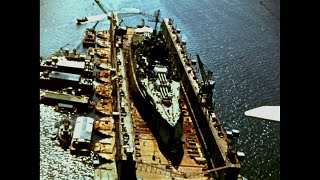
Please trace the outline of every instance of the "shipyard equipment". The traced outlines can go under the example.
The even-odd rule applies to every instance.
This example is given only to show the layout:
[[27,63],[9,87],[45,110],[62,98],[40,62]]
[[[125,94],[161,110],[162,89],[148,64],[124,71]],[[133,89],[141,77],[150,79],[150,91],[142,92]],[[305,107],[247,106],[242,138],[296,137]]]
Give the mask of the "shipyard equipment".
[[202,79],[202,83],[201,83],[199,95],[202,96],[201,98],[204,105],[204,106],[210,110],[212,110],[214,109],[214,105],[212,99],[213,90],[215,85],[215,81],[213,80],[212,79],[213,72],[211,71],[207,71],[207,73],[206,73],[203,62],[201,60],[199,54],[195,55],[197,56],[198,63],[200,70]]
[[81,116],[76,119],[76,124],[75,124],[73,136],[71,142],[70,149],[72,153],[84,153],[88,154],[90,153],[91,141],[93,129],[93,125],[94,119],[90,117],[87,117]]

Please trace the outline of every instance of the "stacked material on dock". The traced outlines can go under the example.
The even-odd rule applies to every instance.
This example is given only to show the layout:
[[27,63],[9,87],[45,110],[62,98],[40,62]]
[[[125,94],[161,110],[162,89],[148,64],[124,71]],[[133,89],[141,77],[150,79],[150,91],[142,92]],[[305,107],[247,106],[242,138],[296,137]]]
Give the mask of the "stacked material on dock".
[[110,97],[111,99],[112,87],[113,86],[109,85],[102,84],[98,85],[95,89],[96,94],[97,94],[102,97],[105,98],[109,99]]
[[89,47],[88,50],[88,55],[93,56],[96,54],[96,49],[92,47]]
[[96,49],[96,55],[101,58],[110,58],[110,53],[111,55],[110,48],[99,48],[101,49]]
[[113,117],[102,117],[104,118],[99,118],[99,119],[95,121],[94,129],[102,134],[113,137],[115,136],[115,128],[114,121]]
[[100,82],[107,83],[111,83],[110,72],[110,70],[103,70],[99,72],[96,74],[96,79],[100,81]]
[[115,159],[115,152],[116,154],[115,147],[115,139],[114,137],[110,137],[99,141],[100,142],[95,143],[94,150],[99,156],[110,162],[111,161],[113,162]]
[[97,111],[102,115],[106,116],[110,116],[112,115],[112,111],[113,103],[111,99],[101,99],[96,103],[95,110]]
[[111,69],[111,61],[108,59],[99,59],[101,60],[97,60],[95,63],[95,64],[98,68],[106,70],[107,69]]
[[98,47],[105,48],[107,48],[111,46],[111,45],[110,41],[99,39],[97,42]]
[[76,158],[70,154],[69,150],[64,151],[59,145],[58,140],[52,141],[50,138],[50,134],[53,129],[55,124],[60,121],[63,116],[61,113],[55,112],[53,107],[41,104],[40,107],[40,160],[40,179],[93,179],[94,174],[94,170],[92,165],[90,157],[86,157],[80,156]]
[[106,30],[102,30],[104,31],[98,31],[97,33],[97,37],[103,39],[109,39],[110,37],[110,33]]

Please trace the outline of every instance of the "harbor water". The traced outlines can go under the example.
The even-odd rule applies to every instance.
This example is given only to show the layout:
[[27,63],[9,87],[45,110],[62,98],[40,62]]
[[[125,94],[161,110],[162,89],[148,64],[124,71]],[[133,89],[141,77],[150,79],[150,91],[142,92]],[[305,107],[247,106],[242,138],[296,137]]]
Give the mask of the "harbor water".
[[[153,15],[156,10],[160,9],[162,18],[169,17],[174,19],[174,23],[181,31],[182,39],[186,41],[188,53],[195,59],[198,52],[207,69],[213,71],[213,77],[216,83],[213,95],[218,116],[227,130],[236,129],[240,130],[240,136],[237,143],[238,149],[244,152],[246,156],[242,164],[241,174],[251,180],[264,179],[280,179],[280,123],[244,116],[245,111],[261,106],[280,105],[280,0],[218,0],[214,1],[204,0],[112,0],[100,0],[107,11],[128,12],[136,12],[141,11]],[[51,53],[58,51],[62,47],[72,49],[78,46],[81,42],[83,33],[86,28],[92,27],[95,23],[90,23],[83,25],[76,25],[76,19],[104,13],[93,0],[57,0],[53,1],[47,0],[40,0],[40,52],[42,57],[49,57]],[[141,19],[144,19],[146,24],[155,27],[149,16],[124,16],[121,26],[134,26],[141,23]],[[103,20],[96,26],[96,30],[109,28],[108,20]],[[78,51],[85,51],[81,47]]]

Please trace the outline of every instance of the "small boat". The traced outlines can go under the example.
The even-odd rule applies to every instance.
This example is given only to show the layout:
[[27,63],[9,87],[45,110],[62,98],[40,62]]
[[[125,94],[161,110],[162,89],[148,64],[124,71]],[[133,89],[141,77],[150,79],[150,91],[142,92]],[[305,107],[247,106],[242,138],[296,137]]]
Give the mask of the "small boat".
[[66,149],[70,144],[72,139],[73,130],[72,125],[70,120],[66,118],[63,118],[60,122],[58,129],[57,136],[58,139],[61,146],[62,146]]
[[87,17],[81,19],[77,19],[77,23],[80,24],[84,22],[88,21]]
[[77,19],[77,24],[84,24],[94,22],[100,21],[107,18],[107,14],[102,14],[98,15],[90,16],[80,19]]

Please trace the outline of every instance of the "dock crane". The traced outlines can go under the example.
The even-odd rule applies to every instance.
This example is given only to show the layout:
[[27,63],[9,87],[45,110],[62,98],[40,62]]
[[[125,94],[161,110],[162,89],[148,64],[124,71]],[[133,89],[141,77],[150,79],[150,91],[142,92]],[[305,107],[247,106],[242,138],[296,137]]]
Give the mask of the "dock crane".
[[97,26],[100,21],[97,21],[93,27],[88,29],[91,29],[89,30],[95,31],[96,26]]
[[160,9],[158,9],[158,10],[154,12],[153,19],[154,17],[154,19],[150,21],[155,22],[155,27],[153,31],[153,35],[157,34],[156,33],[157,25],[160,21]]
[[96,33],[95,29],[98,24],[101,21],[97,21],[93,27],[91,28],[87,28],[85,31],[84,36],[82,41],[83,47],[87,47],[92,46],[94,47],[96,42]]
[[202,97],[203,102],[204,106],[208,108],[209,110],[213,110],[214,109],[214,105],[212,101],[213,90],[215,85],[215,81],[213,80],[212,79],[213,72],[211,71],[207,71],[207,73],[206,73],[203,62],[201,60],[199,54],[196,54],[197,59],[199,68],[201,73],[202,81],[200,88],[200,92],[199,93]]

